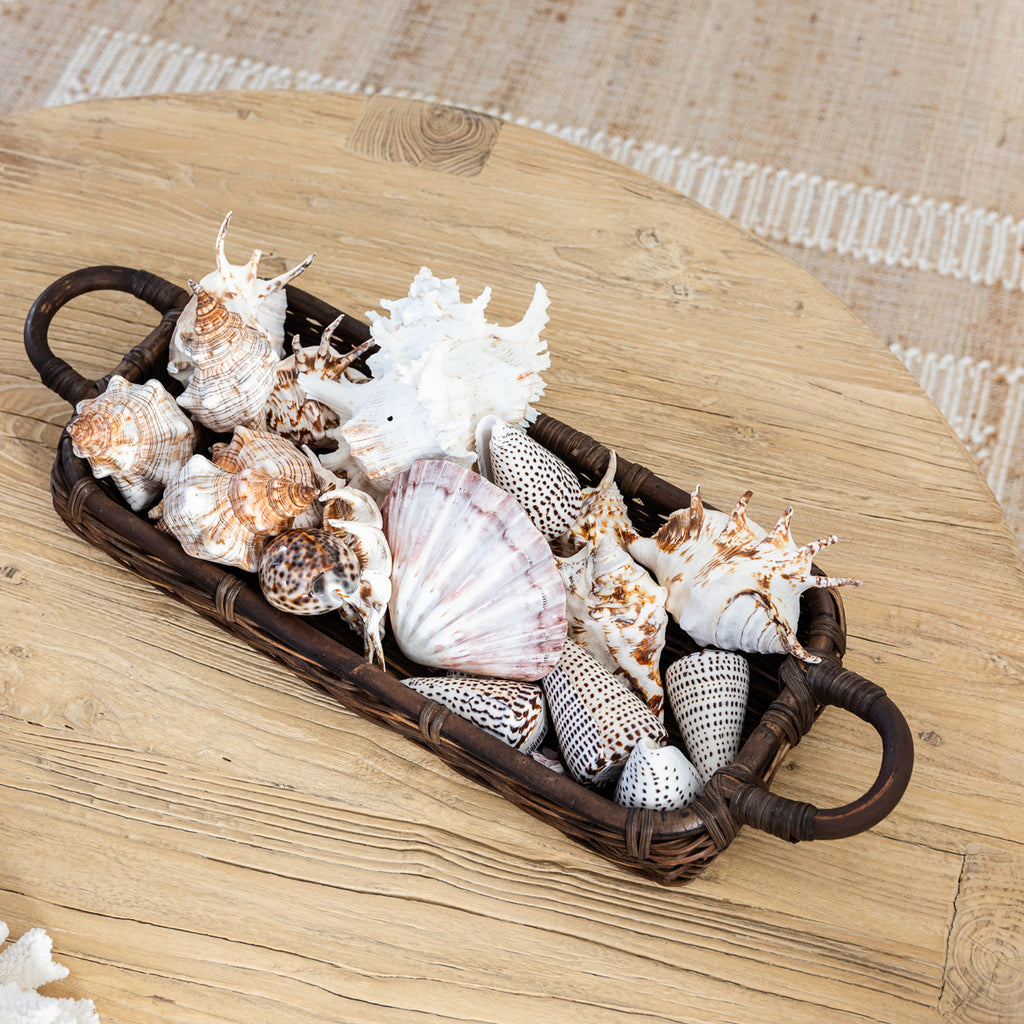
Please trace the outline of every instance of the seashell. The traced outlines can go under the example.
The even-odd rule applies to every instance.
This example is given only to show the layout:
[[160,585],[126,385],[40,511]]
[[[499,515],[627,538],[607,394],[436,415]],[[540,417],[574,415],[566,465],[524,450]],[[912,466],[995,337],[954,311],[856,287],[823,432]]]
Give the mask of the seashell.
[[132,509],[139,511],[153,504],[169,480],[173,478],[193,454],[196,444],[196,429],[161,384],[156,379],[137,386],[120,375],[113,375],[101,396],[80,401],[67,428],[75,455],[89,461],[94,477],[110,476]]
[[304,511],[317,495],[317,487],[269,474],[258,468],[246,468],[237,473],[228,473],[201,455],[194,455],[165,489],[161,512],[161,527],[175,536],[186,552],[196,557],[252,571],[256,570],[259,549],[266,538],[290,527],[295,517]]
[[659,583],[668,588],[667,610],[699,646],[765,653],[790,653],[809,663],[821,660],[806,651],[797,638],[800,594],[812,587],[858,586],[860,580],[817,576],[811,573],[812,558],[820,549],[836,542],[834,535],[797,548],[789,532],[792,509],[788,507],[769,534],[746,518],[746,507],[753,493],[747,490],[729,515],[704,507],[698,488],[693,492],[689,509],[675,511],[653,538],[638,538],[629,544],[630,554],[653,571]]
[[656,810],[676,810],[684,808],[703,792],[703,783],[694,766],[680,749],[671,745],[661,745],[645,736],[634,747],[624,766],[616,787],[614,801],[628,807],[644,807]]
[[542,689],[536,683],[465,676],[408,677],[402,682],[422,695],[438,702],[497,738],[526,754],[530,754],[538,748],[547,733],[547,713]]
[[727,651],[706,649],[683,657],[672,663],[666,671],[666,688],[671,706],[688,752],[701,779],[705,784],[718,769],[733,762],[737,756],[749,692],[749,664],[742,655]]
[[324,440],[328,430],[339,426],[339,417],[334,411],[322,403],[308,397],[299,380],[300,374],[309,374],[324,380],[338,380],[343,377],[354,382],[367,379],[350,365],[375,344],[372,339],[341,356],[329,345],[333,332],[344,317],[343,313],[323,330],[319,347],[300,347],[298,334],[294,336],[292,354],[278,362],[276,380],[267,402],[265,418],[268,429],[287,438],[298,445],[312,445]]
[[476,430],[476,448],[480,474],[513,495],[539,530],[551,542],[563,535],[580,514],[583,499],[580,483],[568,465],[530,437],[519,427],[506,423],[495,416],[487,416],[480,421]]
[[[264,332],[275,355],[280,359],[284,350],[284,325],[287,301],[285,286],[305,270],[316,256],[314,252],[294,268],[272,279],[261,279],[256,275],[261,252],[255,249],[247,264],[233,266],[227,259],[225,251],[225,237],[232,213],[228,211],[219,230],[215,244],[216,269],[203,277],[199,283],[203,289],[215,296],[229,311],[238,315],[247,323]],[[179,316],[170,344],[168,372],[182,383],[187,383],[193,372],[194,319],[198,301],[193,297],[186,305]]]
[[301,615],[318,615],[340,608],[343,602],[359,592],[360,566],[357,555],[336,535],[325,530],[289,529],[271,538],[258,557],[258,576],[260,587],[268,602],[281,610]]
[[319,481],[322,528],[340,541],[355,557],[359,567],[358,585],[353,593],[345,595],[337,607],[344,621],[363,636],[367,659],[383,666],[384,658],[382,646],[383,624],[392,590],[392,559],[389,545],[384,533],[382,514],[372,497],[359,489],[347,485],[320,463],[314,453],[307,448],[306,453]]
[[579,643],[608,671],[625,677],[657,716],[664,717],[663,685],[659,665],[665,642],[668,615],[665,608],[667,593],[631,556],[625,546],[637,536],[630,522],[623,498],[615,482],[616,459],[613,451],[606,474],[597,487],[583,491],[582,509],[570,532],[583,546],[573,555],[556,558],[565,585],[570,636]]
[[668,741],[664,725],[626,684],[603,668],[575,641],[567,640],[558,666],[542,680],[553,728],[558,738],[565,766],[576,780],[587,785],[597,785],[612,779],[620,773],[634,746],[645,737],[662,744]]
[[331,464],[351,478],[363,477],[384,491],[397,474],[421,459],[447,459],[469,468],[475,460],[476,426],[483,417],[493,414],[510,423],[530,422],[537,416],[532,404],[545,390],[540,373],[551,361],[539,332],[547,321],[547,295],[539,284],[522,322],[506,328],[487,322],[483,314],[491,293],[487,288],[475,302],[462,303],[455,279],[439,280],[423,267],[410,287],[408,297],[394,302],[381,301],[389,317],[370,312],[371,334],[379,349],[366,360],[373,378],[360,384],[345,380],[329,381],[304,372],[298,378],[308,397],[324,403],[338,414],[341,426],[328,432],[347,461]]
[[215,431],[228,431],[239,425],[261,425],[263,418],[263,411],[275,380],[278,359],[263,331],[247,324],[236,314],[230,312],[211,294],[190,281],[198,300],[195,316],[192,352],[194,371],[185,391],[177,400],[179,405],[190,411],[197,421]]
[[383,507],[384,527],[393,557],[393,590],[389,604],[393,634],[401,649],[417,663],[457,672],[528,681],[538,680],[555,668],[566,637],[565,591],[548,545],[513,498],[471,470],[447,461],[417,462],[394,481]]

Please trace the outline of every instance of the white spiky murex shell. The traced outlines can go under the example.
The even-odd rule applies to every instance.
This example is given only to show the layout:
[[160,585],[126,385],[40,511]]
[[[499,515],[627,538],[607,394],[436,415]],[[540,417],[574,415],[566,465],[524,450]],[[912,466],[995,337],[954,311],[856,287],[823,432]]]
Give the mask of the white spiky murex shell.
[[194,371],[186,389],[177,399],[178,404],[190,412],[197,421],[215,431],[228,431],[239,425],[261,425],[267,400],[274,385],[278,359],[263,331],[246,323],[240,316],[231,312],[210,293],[190,281],[198,300],[195,316],[192,352]]
[[666,691],[686,748],[701,779],[705,784],[718,769],[733,762],[738,753],[749,694],[749,663],[740,653],[705,648],[676,660],[666,670]]
[[[304,271],[315,257],[315,253],[308,256],[295,267],[273,278],[265,279],[258,278],[258,266],[262,253],[256,249],[246,264],[232,265],[226,257],[225,240],[232,213],[228,211],[220,227],[215,244],[216,269],[201,278],[199,284],[247,323],[262,330],[276,356],[280,358],[284,351],[284,326],[286,311],[286,285]],[[198,300],[193,295],[180,314],[170,343],[168,372],[183,384],[188,382],[193,372],[194,319]]]
[[580,515],[571,527],[571,534],[583,546],[572,555],[556,558],[566,587],[569,635],[584,647],[602,666],[626,679],[660,718],[664,715],[663,684],[659,665],[665,642],[668,615],[665,608],[667,593],[631,556],[626,546],[638,536],[632,526],[624,501],[614,479],[617,461],[612,451],[606,474],[596,487],[584,490]]
[[664,725],[624,681],[608,672],[576,642],[570,639],[566,641],[559,664],[542,680],[550,716],[566,768],[576,780],[586,785],[597,785],[612,780],[620,773],[634,746],[645,736],[662,745],[668,738]]
[[395,476],[417,460],[443,458],[468,467],[474,463],[476,424],[491,413],[510,423],[530,423],[537,415],[532,405],[545,390],[541,372],[551,360],[540,332],[547,320],[547,295],[539,284],[521,322],[507,328],[487,322],[484,315],[490,288],[469,304],[461,302],[455,279],[440,280],[423,267],[410,287],[409,296],[395,302],[381,301],[389,316],[369,312],[371,335],[379,350],[366,359],[373,378],[363,383],[325,380],[304,372],[299,379],[308,396],[329,406],[339,415],[340,427],[328,433],[338,441],[339,459],[330,466],[352,478],[364,478],[384,490]]
[[384,526],[393,559],[390,619],[395,640],[406,655],[420,664],[464,674],[534,681],[546,675],[558,662],[566,636],[565,591],[548,544],[512,497],[469,469],[446,461],[419,461],[396,478],[383,505]]
[[551,542],[561,537],[577,518],[582,507],[582,491],[578,478],[566,463],[530,437],[521,427],[510,424],[493,415],[482,418],[476,428],[476,447],[479,470],[482,475],[513,495],[543,535]]
[[258,468],[247,468],[235,473],[228,472],[201,455],[194,455],[167,485],[160,508],[160,527],[175,536],[185,551],[195,557],[252,571],[256,571],[259,551],[266,539],[289,527],[317,496],[317,487],[270,474]]
[[614,801],[626,807],[643,807],[655,810],[678,810],[686,807],[703,792],[703,783],[694,766],[680,749],[670,744],[663,744],[644,736],[635,746],[625,764],[616,786]]
[[76,413],[67,428],[75,455],[88,460],[95,478],[110,477],[133,510],[140,511],[152,505],[169,482],[194,453],[196,442],[195,428],[157,379],[138,386],[119,375],[113,375],[103,393],[94,399],[85,399],[76,404]]
[[769,534],[746,518],[746,509],[753,492],[746,491],[729,514],[704,507],[698,487],[694,490],[689,508],[676,511],[652,538],[636,538],[628,548],[637,561],[651,569],[660,583],[668,588],[667,610],[699,646],[762,653],[790,653],[809,663],[821,660],[804,649],[797,637],[800,597],[806,589],[860,585],[856,579],[817,576],[810,571],[814,554],[837,541],[833,535],[797,548],[789,531],[793,508],[787,508]]
[[293,337],[292,353],[277,363],[275,383],[267,401],[265,420],[268,429],[285,437],[299,445],[315,445],[325,439],[328,431],[339,426],[339,415],[323,403],[309,397],[299,381],[300,375],[307,374],[326,380],[346,380],[357,382],[367,379],[351,366],[375,343],[371,340],[342,355],[329,344],[334,331],[344,318],[343,313],[323,330],[319,346],[300,346],[298,334]]
[[412,677],[403,680],[404,684],[424,696],[436,701],[495,737],[526,754],[531,754],[540,746],[547,732],[547,713],[542,689],[537,683],[469,676],[448,675],[444,676]]

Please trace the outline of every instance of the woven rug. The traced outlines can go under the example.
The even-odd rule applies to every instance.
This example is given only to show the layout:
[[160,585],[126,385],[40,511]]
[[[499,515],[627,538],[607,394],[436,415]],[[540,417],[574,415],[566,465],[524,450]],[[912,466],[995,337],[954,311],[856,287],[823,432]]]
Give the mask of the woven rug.
[[1024,60],[1024,6],[1017,0],[923,0],[913,4],[852,0],[823,4],[806,0],[629,3],[624,0],[362,0],[202,5],[191,0],[93,0],[69,5],[37,0],[0,0],[0,114],[101,97],[230,88],[332,90],[403,95],[461,105],[566,137],[658,178],[769,240],[843,299],[903,361],[960,436],[1024,542],[1024,350],[1018,332],[1024,309]]

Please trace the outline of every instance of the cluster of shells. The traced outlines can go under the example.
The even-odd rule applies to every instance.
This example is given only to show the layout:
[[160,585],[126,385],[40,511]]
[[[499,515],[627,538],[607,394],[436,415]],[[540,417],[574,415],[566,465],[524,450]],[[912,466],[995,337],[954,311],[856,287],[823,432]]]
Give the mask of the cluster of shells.
[[[168,372],[183,388],[176,398],[156,379],[137,386],[115,375],[103,395],[80,403],[68,428],[76,454],[89,460],[95,477],[110,476],[132,509],[146,512],[190,554],[254,574],[268,603],[297,615],[337,614],[362,637],[366,658],[382,665],[384,631],[423,673],[403,682],[524,753],[590,787],[605,787],[621,804],[667,810],[685,807],[737,752],[750,688],[747,653],[788,653],[813,662],[796,637],[800,596],[806,589],[858,582],[812,574],[811,557],[833,537],[797,548],[790,534],[790,509],[768,533],[746,518],[747,492],[728,515],[705,507],[696,488],[689,508],[677,510],[651,538],[637,533],[615,480],[615,455],[597,486],[586,486],[570,467],[527,435],[550,359],[540,333],[547,321],[547,296],[539,284],[523,320],[508,328],[485,321],[489,292],[463,303],[456,283],[420,270],[404,299],[382,303],[388,315],[370,313],[372,341],[342,356],[329,343],[338,321],[325,328],[319,346],[284,348],[285,287],[313,258],[273,280],[258,277],[259,251],[244,265],[231,265],[224,252],[229,213],[216,239],[216,269],[195,284],[170,346]],[[702,649],[661,667],[670,616]],[[667,701],[682,739],[671,740],[664,720]]]

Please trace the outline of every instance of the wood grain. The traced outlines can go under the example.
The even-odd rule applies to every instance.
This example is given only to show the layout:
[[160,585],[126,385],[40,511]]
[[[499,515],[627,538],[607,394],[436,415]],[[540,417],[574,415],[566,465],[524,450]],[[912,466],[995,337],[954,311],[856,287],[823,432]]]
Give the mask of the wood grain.
[[[580,1021],[907,1022],[1012,1019],[1014,989],[981,949],[963,957],[984,918],[984,950],[1019,949],[1017,912],[991,909],[1017,903],[1024,828],[1021,811],[1024,570],[1001,513],[954,435],[892,356],[838,301],[775,251],[660,185],[549,136],[504,124],[475,176],[367,158],[349,147],[368,103],[338,96],[255,93],[86,104],[0,120],[0,223],[5,300],[0,309],[0,799],[4,804],[0,912],[14,933],[46,926],[72,975],[52,991],[94,999],[104,1022],[518,1021],[555,1014]],[[215,231],[226,209],[235,210],[227,251],[237,260],[258,245],[275,268],[319,252],[302,286],[356,315],[402,295],[421,264],[459,280],[467,299],[492,286],[488,317],[506,324],[520,318],[539,279],[549,291],[551,366],[542,408],[723,506],[751,486],[753,518],[771,522],[791,502],[798,541],[836,532],[841,540],[819,559],[830,572],[866,580],[847,599],[851,668],[883,685],[906,714],[918,741],[916,774],[899,808],[872,832],[844,841],[791,846],[746,829],[706,874],[684,890],[666,890],[621,873],[438,763],[429,753],[346,712],[74,538],[52,512],[46,481],[67,406],[42,388],[19,347],[22,316],[52,279],[81,265],[123,262],[180,282],[212,268]],[[871,729],[831,709],[787,760],[773,788],[824,807],[862,792],[877,771],[878,743]],[[54,347],[90,375],[103,374],[151,325],[150,310],[120,295],[77,300],[55,323]]]

